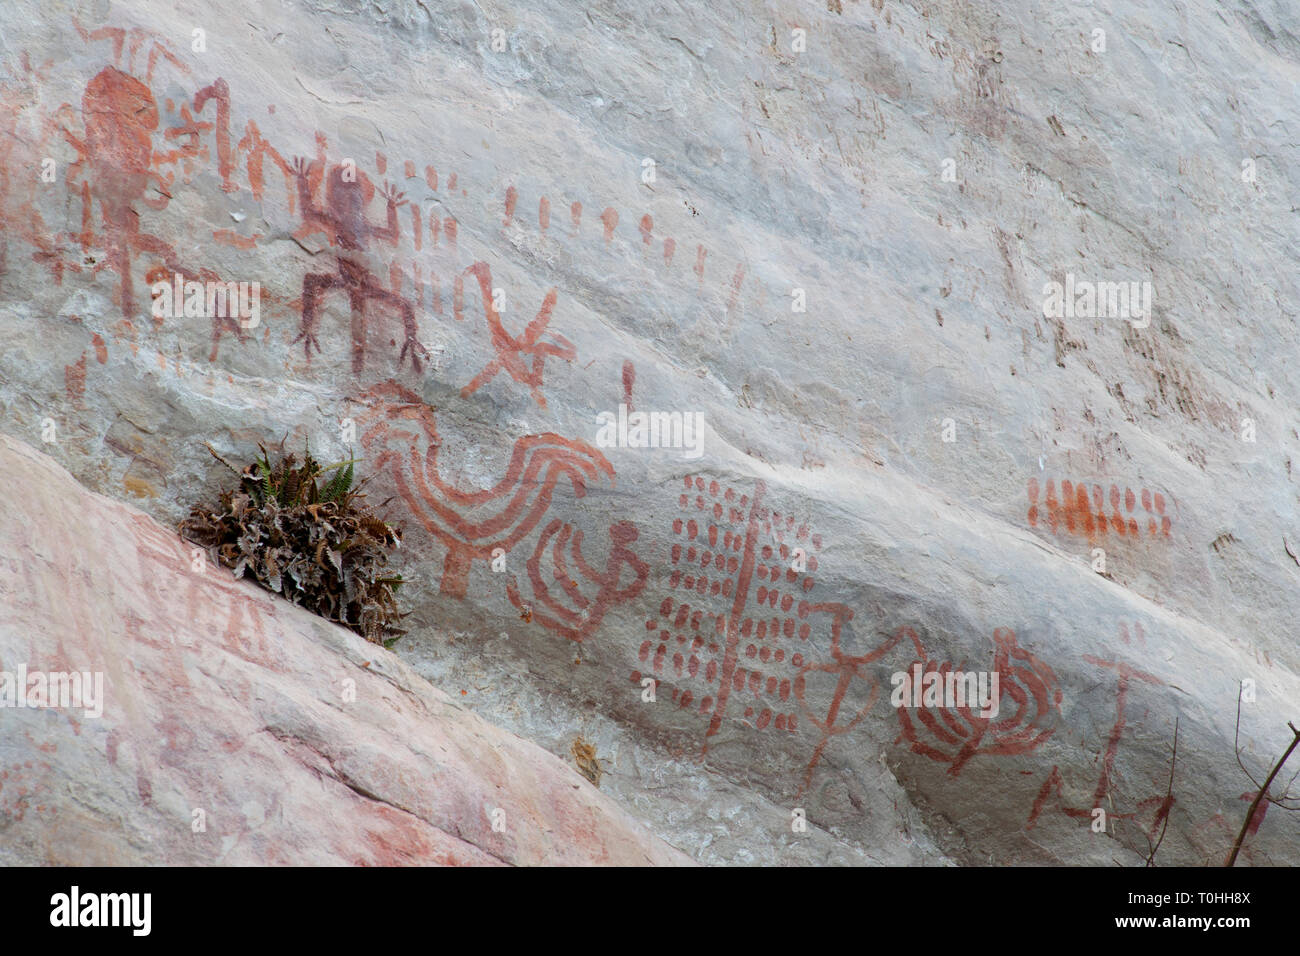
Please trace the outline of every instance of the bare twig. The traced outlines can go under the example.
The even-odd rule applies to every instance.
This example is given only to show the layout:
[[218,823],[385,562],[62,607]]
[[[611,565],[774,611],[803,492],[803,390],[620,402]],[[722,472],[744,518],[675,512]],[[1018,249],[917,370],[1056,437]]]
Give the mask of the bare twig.
[[1239,742],[1240,719],[1241,713],[1241,702],[1242,688],[1239,683],[1239,690],[1237,702],[1237,708],[1236,723],[1234,733],[1234,752],[1238,765],[1242,771],[1256,788],[1259,789],[1260,785],[1242,762],[1241,757],[1241,750]]
[[1300,777],[1300,767],[1288,782],[1286,789],[1284,790],[1283,797],[1278,799],[1285,799],[1289,798],[1290,790],[1297,777]]
[[1273,781],[1291,755],[1300,744],[1300,732],[1292,723],[1287,724],[1293,735],[1293,740],[1280,759],[1276,762],[1264,784],[1260,789],[1250,806],[1231,853],[1225,865],[1229,867],[1234,866],[1255,813]]
[[1154,858],[1165,837],[1174,800],[1172,792],[1177,755],[1179,721],[1176,717],[1174,738],[1172,749],[1169,783],[1165,799],[1162,803],[1158,813],[1163,815],[1163,821],[1159,837],[1152,848],[1146,862],[1147,867],[1154,867]]
[[[1265,788],[1256,780],[1241,760],[1241,751],[1239,740],[1242,689],[1239,687],[1236,724],[1234,734],[1234,750],[1239,767],[1249,780],[1257,791]],[[1266,802],[1290,811],[1300,811],[1300,804],[1292,804],[1285,802],[1292,799],[1290,792],[1292,785],[1300,774],[1300,767],[1292,777],[1280,797],[1274,797],[1266,792],[1264,798]]]

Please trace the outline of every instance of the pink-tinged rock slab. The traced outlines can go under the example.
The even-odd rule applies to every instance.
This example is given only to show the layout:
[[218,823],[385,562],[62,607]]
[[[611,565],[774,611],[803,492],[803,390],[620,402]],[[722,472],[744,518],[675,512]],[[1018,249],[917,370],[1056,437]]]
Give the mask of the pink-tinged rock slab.
[[558,758],[475,717],[389,653],[204,561],[196,572],[188,542],[130,507],[88,492],[51,458],[0,435],[0,475],[10,492],[0,516],[0,671],[103,673],[102,717],[89,716],[84,708],[0,708],[0,864],[472,864],[687,864],[689,859],[653,836]]

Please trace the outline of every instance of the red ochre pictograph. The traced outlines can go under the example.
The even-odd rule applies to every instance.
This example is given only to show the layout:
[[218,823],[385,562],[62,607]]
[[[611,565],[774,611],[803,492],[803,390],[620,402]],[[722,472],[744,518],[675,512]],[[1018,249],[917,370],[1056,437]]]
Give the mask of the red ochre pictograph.
[[[522,593],[515,576],[511,575],[507,588],[509,600],[517,608],[530,610],[531,621],[579,643],[594,633],[612,606],[632,600],[644,590],[650,567],[631,550],[638,537],[638,530],[632,522],[620,521],[609,528],[610,546],[604,570],[591,566],[583,552],[583,532],[555,518],[547,525],[526,565],[527,594]],[[631,573],[626,583],[622,583],[625,568]],[[594,589],[594,595],[583,594]]]
[[[614,238],[620,221],[636,219],[642,247],[653,248],[656,238],[654,217],[648,212],[639,215],[623,215],[615,207],[607,206],[599,217],[602,238],[608,245]],[[743,262],[738,262],[734,269],[722,282],[722,291],[727,295],[727,312],[733,312],[741,301],[742,286],[751,286],[754,304],[761,309],[768,298],[768,288],[748,273]],[[521,197],[515,184],[506,183],[503,195],[503,225],[520,227],[522,218],[515,215]],[[697,278],[696,286],[702,293],[705,274],[705,263],[710,251],[704,244],[697,244],[695,261],[691,267]],[[538,230],[541,235],[546,234],[550,224],[550,199],[544,195],[538,198]],[[678,239],[666,235],[662,240],[662,257],[664,270],[672,269]],[[569,234],[572,238],[578,236],[581,230],[583,202],[573,201],[570,207],[572,225]],[[507,175],[506,180],[512,179],[514,175]]]
[[583,442],[551,433],[525,436],[516,441],[504,477],[490,489],[462,490],[443,480],[439,471],[440,438],[433,409],[407,389],[388,381],[366,391],[359,400],[370,407],[363,417],[362,442],[375,469],[390,477],[412,516],[435,538],[447,548],[440,590],[445,595],[462,599],[466,593],[469,573],[473,559],[489,559],[496,547],[508,551],[532,531],[548,511],[557,484],[566,479],[577,497],[586,495],[587,483],[606,476],[612,484],[615,469],[601,453]]
[[[1046,526],[1054,533],[1066,532],[1096,538],[1112,533],[1119,537],[1137,538],[1144,530],[1148,536],[1170,536],[1171,520],[1166,514],[1166,500],[1164,494],[1144,488],[1136,495],[1132,489],[1111,484],[1108,497],[1100,484],[1092,484],[1091,492],[1087,483],[1061,480],[1059,497],[1054,479],[1048,479],[1045,488],[1045,501],[1040,505],[1040,486],[1037,478],[1030,478],[1027,487],[1030,506],[1026,517],[1031,527]],[[1110,505],[1110,514],[1106,512],[1107,499]],[[1139,500],[1143,511],[1136,511]]]
[[[654,675],[670,675],[700,688],[699,693],[673,686],[671,697],[682,708],[696,706],[699,713],[711,715],[707,735],[717,734],[732,690],[750,689],[755,700],[767,697],[784,710],[776,713],[764,706],[757,714],[747,700],[747,714],[759,727],[795,731],[798,722],[797,705],[792,698],[793,682],[805,660],[796,639],[807,641],[811,627],[792,616],[755,619],[749,612],[770,602],[781,602],[787,612],[792,609],[797,590],[784,594],[765,583],[779,581],[787,572],[772,560],[777,553],[768,543],[758,548],[760,530],[775,530],[760,502],[766,488],[757,481],[753,500],[728,488],[723,492],[718,482],[687,476],[679,504],[686,517],[675,518],[669,584],[681,597],[662,600],[658,618],[647,621],[647,630],[658,634],[642,642],[639,655]],[[772,646],[784,630],[789,632],[790,646]],[[750,594],[755,578],[764,581],[755,596]],[[784,672],[784,676],[764,673],[759,666]],[[816,570],[816,555],[809,555],[808,568]],[[804,575],[804,591],[812,587],[812,577]],[[751,667],[740,666],[742,650]],[[803,527],[805,540],[812,551],[812,540]],[[802,604],[805,618],[808,612],[806,599]],[[792,583],[801,576],[791,571]]]
[[[451,276],[460,286],[460,265],[443,259],[457,254],[458,222],[424,199],[408,201],[389,184],[380,189],[353,164],[347,177],[328,161],[322,134],[312,162],[295,165],[267,126],[277,114],[273,103],[261,123],[239,112],[231,86],[221,77],[197,85],[192,97],[177,99],[154,94],[160,67],[188,79],[192,70],[154,30],[108,26],[89,29],[72,20],[86,44],[110,42],[114,59],[86,84],[80,108],[64,102],[53,115],[35,116],[32,123],[71,145],[78,154],[65,180],[81,210],[80,228],[65,232],[50,230],[31,201],[13,201],[10,177],[0,175],[0,210],[10,239],[33,245],[33,259],[49,266],[59,284],[68,272],[112,271],[116,276],[115,299],[123,313],[123,330],[134,339],[133,320],[142,304],[136,270],[142,259],[151,279],[179,274],[187,281],[222,282],[216,272],[190,260],[197,236],[162,238],[168,216],[151,216],[168,209],[179,188],[210,168],[224,192],[287,205],[288,215],[303,217],[295,237],[322,232],[334,248],[335,269],[308,273],[301,281],[301,309],[299,337],[309,355],[316,348],[320,313],[331,290],[347,296],[351,312],[352,365],[358,371],[365,365],[366,335],[377,307],[394,313],[405,329],[398,364],[409,354],[417,371],[425,357],[415,327],[426,300],[441,315],[444,292],[439,280]],[[572,346],[557,335],[554,344],[538,342],[550,317],[546,302],[532,323],[518,336],[507,334],[498,316],[488,313],[497,356],[468,387],[473,391],[501,371],[528,387],[541,407],[541,366],[548,355],[571,360]],[[600,203],[599,222],[587,232],[611,245],[621,224],[636,222],[642,250],[662,249],[663,270],[671,270],[679,240],[662,234],[662,226],[649,212],[622,210]],[[390,164],[423,192],[462,196],[470,193],[454,171],[445,170],[445,182],[427,159],[390,160],[376,151],[373,166],[380,179]],[[743,266],[720,262],[715,275],[730,312],[738,305],[743,285],[760,308],[768,292]],[[574,239],[582,233],[582,202],[570,195],[560,198],[536,195],[539,235],[549,234],[552,201],[568,203]],[[517,172],[501,171],[505,221],[513,230],[525,227]],[[36,140],[20,106],[0,103],[0,132],[28,145]],[[246,344],[248,331],[229,315],[212,317],[211,361],[216,362],[221,338],[227,331]],[[217,244],[251,252],[266,236],[216,228],[210,238]],[[32,83],[39,83],[53,64],[34,67],[22,52],[15,59]],[[693,265],[702,293],[708,247],[699,243]],[[408,205],[410,237],[397,226],[395,209]],[[378,192],[389,204],[373,222],[368,210]],[[267,185],[277,168],[284,183],[283,196]],[[0,156],[24,161],[8,143],[0,142]],[[376,247],[376,238],[394,245],[390,253]],[[264,288],[263,299],[280,300]]]
[[[891,638],[866,655],[853,656],[843,653],[841,642],[843,624],[853,619],[853,611],[840,604],[820,604],[811,606],[812,611],[832,614],[831,660],[804,664],[794,684],[795,696],[809,721],[822,733],[805,772],[800,792],[806,791],[811,784],[813,773],[831,739],[852,730],[875,704],[880,692],[879,681],[864,667],[882,657],[900,643],[908,631],[902,628]],[[823,717],[813,713],[807,703],[806,688],[809,676],[826,673],[836,679],[827,713]],[[847,722],[839,723],[840,711],[853,679],[862,680],[869,688],[868,699]]]
[[[493,303],[493,285],[489,265],[480,261],[467,268],[478,280],[493,347],[498,355],[461,391],[462,397],[468,397],[504,370],[515,382],[526,385],[540,408],[545,409],[547,404],[541,390],[546,359],[550,357],[573,362],[577,350],[567,338],[547,330],[557,298],[556,288],[549,289],[536,316],[518,337],[509,335]],[[459,298],[456,307],[457,319],[462,319]],[[554,342],[540,341],[544,335],[549,336]]]
[[1036,797],[1026,824],[1026,829],[1033,829],[1053,793],[1059,810],[1068,816],[1078,818],[1091,818],[1095,808],[1104,808],[1109,816],[1119,819],[1135,818],[1138,811],[1154,808],[1156,821],[1152,828],[1167,816],[1174,802],[1172,796],[1154,796],[1138,802],[1135,812],[1116,812],[1111,801],[1103,802],[1111,789],[1117,754],[1126,724],[1126,706],[1129,693],[1134,680],[1157,686],[1164,686],[1164,682],[1153,675],[1139,670],[1124,662],[1104,660],[1091,655],[1084,655],[1084,660],[1097,667],[1114,671],[1117,677],[1116,718],[1101,757],[1099,773],[1091,805],[1087,807],[1070,807],[1062,804],[1063,780],[1058,766],[1053,766]]
[[[997,715],[982,716],[979,706],[970,702],[961,707],[897,707],[901,731],[899,741],[906,741],[913,752],[949,765],[948,774],[958,776],[969,760],[978,755],[1014,755],[1032,751],[1053,735],[1059,724],[1062,694],[1052,668],[1018,645],[1014,631],[1001,628],[995,630],[993,670],[998,674],[1001,701],[1014,701],[1014,709],[1000,707]],[[912,674],[914,665],[921,664],[923,673],[947,674],[954,671],[970,672],[964,662],[957,666],[930,658],[914,632],[907,630],[918,656],[906,669]]]
[[[69,168],[66,185],[81,202],[81,228],[52,243],[31,237],[61,282],[62,270],[82,271],[79,261],[65,256],[64,237],[81,245],[81,257],[97,273],[106,268],[118,274],[117,301],[129,330],[137,305],[134,270],[139,255],[153,258],[149,281],[178,274],[188,281],[222,281],[211,269],[191,267],[181,261],[171,244],[141,227],[143,214],[166,209],[175,193],[178,166],[186,184],[215,150],[222,191],[235,192],[241,187],[232,178],[241,151],[248,155],[250,179],[257,193],[264,159],[282,162],[249,122],[249,134],[232,148],[230,127],[231,99],[227,81],[219,77],[197,91],[191,101],[165,100],[167,114],[180,113],[176,124],[161,129],[162,112],[150,89],[158,63],[163,60],[183,76],[191,71],[169,48],[165,37],[147,29],[106,27],[88,31],[74,18],[72,22],[85,42],[111,41],[115,65],[105,67],[86,84],[82,99],[79,131],[74,106],[61,104],[50,124],[79,155]],[[234,315],[212,316],[212,347],[209,361],[215,361],[222,333],[231,331],[241,343],[247,339]],[[248,239],[218,229],[213,238],[226,244],[251,243]],[[131,72],[139,57],[146,67],[143,79]],[[154,149],[154,136],[160,132],[169,148]],[[94,249],[105,249],[102,261],[95,262]],[[94,213],[97,204],[101,215],[97,227]]]
[[[141,209],[163,211],[170,202],[173,174],[163,175],[162,169],[180,159],[188,160],[198,153],[197,138],[212,125],[188,123],[180,134],[190,137],[190,143],[177,150],[155,154],[152,136],[161,123],[158,106],[147,84],[112,65],[101,70],[85,87],[81,107],[82,130],[79,136],[66,122],[61,125],[63,136],[79,156],[70,166],[67,183],[81,203],[81,227],[75,238],[89,261],[92,248],[101,245],[107,252],[93,270],[111,269],[118,277],[117,299],[124,318],[133,318],[137,306],[134,282],[135,257],[148,253],[162,260],[169,272],[183,276],[186,281],[219,281],[219,276],[210,269],[193,269],[181,262],[173,245],[141,228]],[[245,334],[234,317],[213,317],[213,357],[223,331],[232,331],[241,342]],[[199,93],[200,103],[224,92],[224,82],[219,80]],[[100,214],[98,229],[93,212],[97,204]],[[65,116],[71,113],[70,105],[59,111]],[[175,58],[158,46],[169,59]]]
[[[55,790],[51,785],[56,778],[52,764],[44,760],[29,761],[0,768],[0,823],[6,830],[11,823],[22,822],[28,811],[34,811],[40,814],[57,814]],[[57,746],[50,744],[40,749],[50,753],[57,752]],[[31,732],[27,730],[26,735],[31,740]]]
[[62,285],[65,272],[82,272],[80,256],[67,256],[66,235],[49,230],[34,201],[39,193],[26,187],[26,176],[19,176],[18,171],[24,168],[32,153],[23,154],[23,150],[46,149],[52,124],[47,118],[32,115],[29,106],[29,97],[22,92],[23,87],[36,87],[47,80],[54,67],[51,59],[34,66],[25,52],[10,61],[12,80],[0,81],[0,221],[5,226],[0,232],[0,274],[5,270],[11,240],[20,240],[36,249],[30,258],[49,269],[56,285]]
[[380,192],[386,200],[386,225],[372,225],[365,213],[377,191],[365,173],[350,165],[335,164],[326,178],[324,207],[318,204],[314,194],[325,167],[323,159],[310,162],[300,156],[293,163],[304,226],[295,234],[299,239],[316,232],[323,232],[331,244],[340,247],[334,273],[306,273],[303,278],[301,328],[294,342],[303,341],[306,355],[310,359],[312,348],[321,351],[315,334],[321,300],[327,291],[338,287],[347,293],[351,310],[352,371],[360,374],[364,365],[369,302],[387,306],[399,314],[406,334],[398,359],[399,366],[409,353],[416,373],[421,372],[421,356],[427,357],[427,350],[419,341],[413,305],[401,295],[383,288],[362,255],[375,237],[395,245],[400,236],[396,210],[407,202],[394,186],[386,182]]
[[[673,704],[708,718],[703,751],[729,714],[743,719],[757,729],[797,733],[802,719],[818,731],[819,739],[807,769],[805,786],[830,739],[854,727],[879,693],[863,665],[883,655],[900,637],[859,658],[844,654],[840,644],[842,629],[854,613],[843,605],[809,600],[823,539],[794,517],[764,506],[765,482],[756,480],[752,497],[703,477],[687,475],[678,502],[682,514],[674,519],[668,585],[675,593],[660,602],[658,618],[649,618],[638,655],[647,675],[670,687]],[[850,716],[842,712],[843,701],[854,678],[871,683],[870,702]],[[807,684],[825,677],[830,690],[826,712],[812,712]],[[642,670],[631,673],[633,683],[643,680]]]

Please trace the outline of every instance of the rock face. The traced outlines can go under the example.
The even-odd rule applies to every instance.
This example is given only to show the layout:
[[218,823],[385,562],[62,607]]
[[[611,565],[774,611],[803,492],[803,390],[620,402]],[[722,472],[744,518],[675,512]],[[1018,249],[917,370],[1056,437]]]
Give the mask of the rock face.
[[[649,834],[606,796],[553,756],[487,723],[422,679],[391,653],[192,556],[186,543],[135,509],[86,492],[56,463],[27,446],[0,436],[0,473],[23,491],[20,502],[0,514],[0,597],[7,612],[0,622],[0,672],[26,675],[27,706],[0,709],[5,733],[0,743],[0,861],[6,865],[273,864],[685,864],[689,859]],[[87,675],[67,697],[32,696],[32,689],[65,672]]]
[[[372,497],[405,525],[412,631],[397,654],[477,713],[572,762],[595,748],[601,790],[693,858],[708,863],[1143,863],[1221,863],[1256,791],[1233,752],[1259,781],[1291,738],[1300,656],[1290,630],[1300,608],[1300,529],[1296,529],[1297,151],[1291,132],[1300,25],[1294,8],[1261,0],[1194,0],[1167,7],[1012,1],[656,4],[394,0],[383,4],[82,2],[50,15],[33,0],[10,0],[0,12],[4,60],[0,83],[0,429],[40,447],[85,484],[172,525],[224,478],[202,443],[236,459],[282,437],[326,460],[362,455]],[[998,714],[893,691],[915,666],[998,678]],[[1297,819],[1276,808],[1260,818],[1240,863],[1300,863]],[[241,655],[264,641],[253,622],[218,621],[226,670],[174,672],[243,695]],[[269,726],[328,782],[358,771],[322,756],[297,709],[213,732]],[[159,612],[169,595],[145,590],[112,623],[80,610],[31,655]],[[142,764],[150,774],[181,758],[165,743]],[[380,720],[366,746],[378,756],[397,738]],[[82,539],[86,563],[111,541]]]

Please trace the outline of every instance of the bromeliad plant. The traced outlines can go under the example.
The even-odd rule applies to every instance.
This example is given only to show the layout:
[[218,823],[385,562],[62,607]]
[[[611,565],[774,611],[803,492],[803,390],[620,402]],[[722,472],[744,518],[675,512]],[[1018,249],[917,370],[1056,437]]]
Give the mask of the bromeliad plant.
[[222,492],[216,510],[198,504],[180,526],[182,536],[208,549],[211,556],[239,577],[253,577],[261,586],[358,633],[373,642],[390,646],[406,632],[394,625],[404,615],[398,611],[394,593],[402,583],[401,575],[386,573],[389,550],[400,546],[400,528],[387,524],[362,502],[361,484],[353,485],[355,458],[323,467],[306,451],[301,465],[291,452],[273,466],[264,445],[259,458],[241,472],[208,445],[211,454],[240,478],[236,489]]

